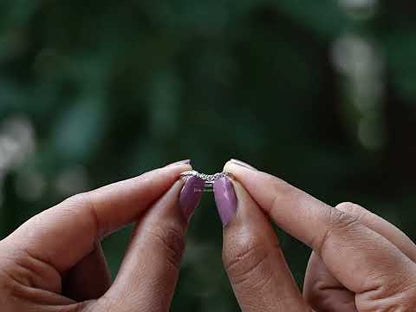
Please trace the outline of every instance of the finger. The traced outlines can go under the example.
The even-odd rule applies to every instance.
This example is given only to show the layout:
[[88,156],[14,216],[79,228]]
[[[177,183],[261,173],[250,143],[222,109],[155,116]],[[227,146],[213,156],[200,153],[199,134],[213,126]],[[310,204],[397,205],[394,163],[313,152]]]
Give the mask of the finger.
[[117,311],[158,311],[168,311],[176,284],[181,260],[184,249],[184,236],[188,224],[187,219],[198,204],[204,184],[203,180],[193,176],[187,180],[179,199],[179,195],[184,181],[177,181],[170,190],[152,207],[136,227],[119,272],[113,285],[102,300],[110,303],[106,305],[112,307],[117,306]]
[[[243,185],[252,197],[274,221],[281,228],[313,248],[322,259],[332,274],[344,285],[349,289],[357,293],[361,293],[366,291],[384,289],[387,282],[394,289],[410,286],[408,284],[412,278],[416,278],[416,271],[415,264],[402,254],[400,250],[382,236],[359,223],[356,218],[331,207],[300,190],[277,178],[263,172],[254,170],[230,162],[225,165],[225,170],[232,173]],[[384,273],[394,271],[394,278]]]
[[106,186],[86,193],[75,195],[54,207],[45,211],[29,220],[7,238],[5,242],[13,248],[19,248],[38,261],[46,264],[60,272],[67,270],[93,250],[94,243],[104,235],[113,231],[124,225],[134,221],[179,178],[180,173],[191,168],[189,164],[177,164],[154,170],[137,177]]
[[403,232],[398,228],[381,217],[371,212],[359,205],[348,202],[337,204],[336,208],[350,215],[355,217],[359,222],[367,227],[383,236],[396,246],[397,248],[414,262],[416,262],[416,246],[414,242]]
[[66,275],[63,282],[63,289],[62,293],[67,297],[77,301],[81,301],[99,298],[107,291],[111,284],[111,276],[101,246],[100,242],[97,242],[92,252],[86,256],[69,271]]
[[[355,301],[354,294],[344,287],[337,279],[332,276],[320,258],[312,252],[308,265],[305,277],[304,288],[304,293],[305,297],[312,307],[320,311],[332,311],[336,308],[347,311],[355,311]],[[356,204],[350,203],[340,203],[336,208],[357,218],[359,222],[388,239],[393,244],[398,247],[401,251],[415,262],[416,250],[416,246],[403,232],[393,225],[375,214]]]
[[308,264],[305,276],[303,291],[304,297],[310,306],[317,311],[324,312],[329,312],[333,311],[342,312],[354,312],[358,311],[355,304],[355,294],[343,286],[328,270],[324,263],[316,253],[312,251]]
[[243,312],[292,311],[309,311],[294,280],[286,262],[282,251],[279,246],[277,238],[270,224],[260,209],[238,182],[233,183],[227,178],[223,178],[214,182],[214,192],[218,210],[224,224],[223,241],[223,261],[233,289]]

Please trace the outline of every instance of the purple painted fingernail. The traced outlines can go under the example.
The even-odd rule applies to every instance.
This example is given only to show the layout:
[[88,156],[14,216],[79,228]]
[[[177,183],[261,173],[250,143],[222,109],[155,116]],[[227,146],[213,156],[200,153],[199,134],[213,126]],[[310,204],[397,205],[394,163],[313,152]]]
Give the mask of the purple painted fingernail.
[[245,167],[249,169],[256,170],[257,172],[257,169],[247,163],[240,160],[234,159],[230,159],[230,162],[241,166]]
[[205,181],[200,178],[195,176],[190,176],[186,181],[181,191],[179,198],[179,205],[187,221],[189,221],[195,209],[199,203],[204,189]]
[[215,199],[217,207],[218,212],[220,217],[224,227],[231,221],[235,214],[237,209],[237,200],[233,185],[228,177],[224,177],[215,181],[213,186]]

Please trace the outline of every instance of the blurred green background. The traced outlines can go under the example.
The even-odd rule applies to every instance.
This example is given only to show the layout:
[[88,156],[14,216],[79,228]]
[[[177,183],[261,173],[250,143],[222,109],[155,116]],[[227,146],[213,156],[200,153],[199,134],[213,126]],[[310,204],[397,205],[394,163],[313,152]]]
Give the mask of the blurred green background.
[[[338,0],[238,0],[162,1],[130,0],[108,1],[0,0],[0,230],[2,238],[29,217],[73,194],[126,178],[179,159],[191,158],[195,169],[209,173],[218,172],[230,157],[238,158],[285,179],[332,205],[345,201],[356,201],[402,228],[414,240],[416,233],[416,143],[416,22],[414,1]],[[221,264],[222,229],[211,194],[206,194],[192,221],[187,240],[187,251],[171,311],[239,311]],[[279,231],[280,240],[295,277],[301,285],[309,253],[308,248]],[[107,238],[103,243],[113,275],[117,272],[130,231],[129,227]]]

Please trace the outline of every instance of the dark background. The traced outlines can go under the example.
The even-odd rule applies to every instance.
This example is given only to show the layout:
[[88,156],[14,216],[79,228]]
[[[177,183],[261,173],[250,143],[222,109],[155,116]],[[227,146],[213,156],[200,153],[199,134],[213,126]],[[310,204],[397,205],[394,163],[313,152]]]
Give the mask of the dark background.
[[[345,0],[213,1],[160,1],[130,0],[108,1],[0,0],[0,234],[4,237],[29,217],[73,194],[126,178],[179,159],[191,158],[195,169],[208,173],[220,171],[225,161],[232,157],[244,160],[261,169],[283,178],[332,205],[345,201],[357,202],[402,228],[414,240],[416,233],[416,164],[416,31],[415,6],[409,1]],[[221,241],[222,229],[211,194],[206,194],[193,219],[187,239],[187,249],[172,311],[238,311],[237,306],[221,264]],[[279,237],[295,277],[301,284],[309,253],[308,248],[279,231]],[[116,274],[129,233],[128,228],[104,240],[103,244],[112,272]]]

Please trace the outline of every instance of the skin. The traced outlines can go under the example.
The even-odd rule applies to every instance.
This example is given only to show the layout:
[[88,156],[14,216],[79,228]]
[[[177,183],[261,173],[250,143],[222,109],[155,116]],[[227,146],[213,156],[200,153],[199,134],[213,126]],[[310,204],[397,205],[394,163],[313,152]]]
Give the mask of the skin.
[[[0,242],[0,299],[1,311],[83,312],[106,311],[168,311],[178,276],[179,266],[184,247],[184,236],[188,221],[178,206],[178,199],[183,183],[179,178],[180,173],[192,168],[188,165],[178,164],[169,166],[152,171],[132,179],[112,184],[90,192],[74,196],[30,219],[9,236]],[[111,286],[109,272],[100,245],[100,240],[106,235],[133,221],[136,225],[119,272]]]
[[[393,225],[358,205],[350,203],[343,203],[333,208],[306,193],[271,175],[231,161],[226,164],[224,170],[232,173],[236,179],[232,182],[239,202],[235,216],[224,228],[223,262],[242,311],[246,312],[289,311],[337,311],[341,312],[394,311],[416,311],[416,246],[406,235]],[[313,251],[308,264],[302,295],[293,279],[269,219],[286,232],[311,247]]]
[[[30,219],[0,243],[0,299],[1,311],[81,312],[110,311],[168,311],[177,281],[184,244],[184,236],[188,223],[178,204],[183,182],[179,178],[180,173],[191,169],[188,164],[175,164],[143,174],[138,177],[74,196]],[[234,215],[224,228],[223,255],[224,265],[236,296],[243,312],[293,311],[412,311],[416,305],[416,247],[406,235],[386,221],[355,204],[345,203],[333,208],[279,179],[257,170],[229,162],[224,168],[235,176],[233,184],[237,199],[237,208]],[[307,270],[302,294],[294,281],[269,220],[313,249]],[[133,221],[136,225],[119,272],[112,285],[100,244],[102,237]]]

